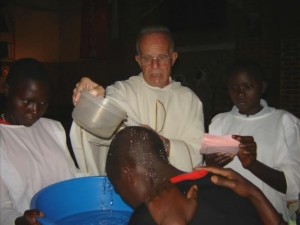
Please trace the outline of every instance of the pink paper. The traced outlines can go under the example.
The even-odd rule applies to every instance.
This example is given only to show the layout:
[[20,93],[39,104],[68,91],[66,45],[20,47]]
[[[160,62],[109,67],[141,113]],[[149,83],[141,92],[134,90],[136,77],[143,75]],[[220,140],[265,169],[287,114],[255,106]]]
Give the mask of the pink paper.
[[239,147],[240,142],[234,139],[233,139],[231,135],[222,136],[216,135],[204,134],[204,136],[201,142],[201,146],[200,153],[203,154],[208,154],[221,152],[222,153],[230,153],[236,155],[239,149],[238,145]]

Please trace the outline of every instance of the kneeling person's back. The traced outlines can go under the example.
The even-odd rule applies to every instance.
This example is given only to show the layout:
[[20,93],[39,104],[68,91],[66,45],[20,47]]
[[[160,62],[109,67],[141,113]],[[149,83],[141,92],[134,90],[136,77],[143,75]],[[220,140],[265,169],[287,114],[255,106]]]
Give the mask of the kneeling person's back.
[[[229,189],[214,185],[210,180],[210,174],[201,179],[194,181],[183,181],[175,185],[185,195],[193,185],[197,185],[198,189],[197,194],[197,209],[189,225],[259,225],[263,224],[260,218],[252,204],[248,200],[237,195]],[[156,224],[145,204],[143,202],[134,212],[128,225],[154,225]],[[172,203],[176,205],[176,202]]]

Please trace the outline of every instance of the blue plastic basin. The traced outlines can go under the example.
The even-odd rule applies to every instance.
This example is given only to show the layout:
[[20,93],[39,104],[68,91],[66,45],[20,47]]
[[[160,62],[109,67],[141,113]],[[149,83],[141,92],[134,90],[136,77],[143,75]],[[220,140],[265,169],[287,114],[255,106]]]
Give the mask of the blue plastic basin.
[[77,178],[61,182],[48,186],[37,193],[31,200],[31,208],[39,209],[46,216],[38,221],[43,225],[54,225],[58,224],[57,222],[67,217],[71,217],[80,214],[99,210],[100,211],[106,210],[117,211],[123,211],[131,213],[132,209],[126,204],[114,190],[107,177],[94,176],[90,177]]

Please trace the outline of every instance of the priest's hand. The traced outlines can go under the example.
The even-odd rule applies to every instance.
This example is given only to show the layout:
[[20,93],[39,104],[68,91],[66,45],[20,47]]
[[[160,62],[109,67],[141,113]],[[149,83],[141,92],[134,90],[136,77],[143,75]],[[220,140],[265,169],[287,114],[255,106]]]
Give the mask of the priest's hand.
[[86,77],[82,77],[80,81],[78,82],[73,90],[73,103],[75,106],[78,102],[82,91],[85,90],[89,91],[92,95],[97,96],[101,96],[102,98],[105,94],[105,89],[100,85],[91,80],[90,78]]

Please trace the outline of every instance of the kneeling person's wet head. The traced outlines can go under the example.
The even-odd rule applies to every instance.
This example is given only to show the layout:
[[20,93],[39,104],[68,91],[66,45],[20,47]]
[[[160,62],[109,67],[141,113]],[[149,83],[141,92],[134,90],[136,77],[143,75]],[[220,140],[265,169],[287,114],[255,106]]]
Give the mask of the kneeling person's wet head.
[[116,192],[119,193],[122,199],[134,208],[144,202],[146,198],[155,186],[159,184],[165,175],[165,174],[161,169],[168,165],[169,165],[164,147],[158,135],[153,131],[147,128],[141,127],[127,127],[116,134],[111,143],[107,158],[106,167],[107,175],[114,187]]

